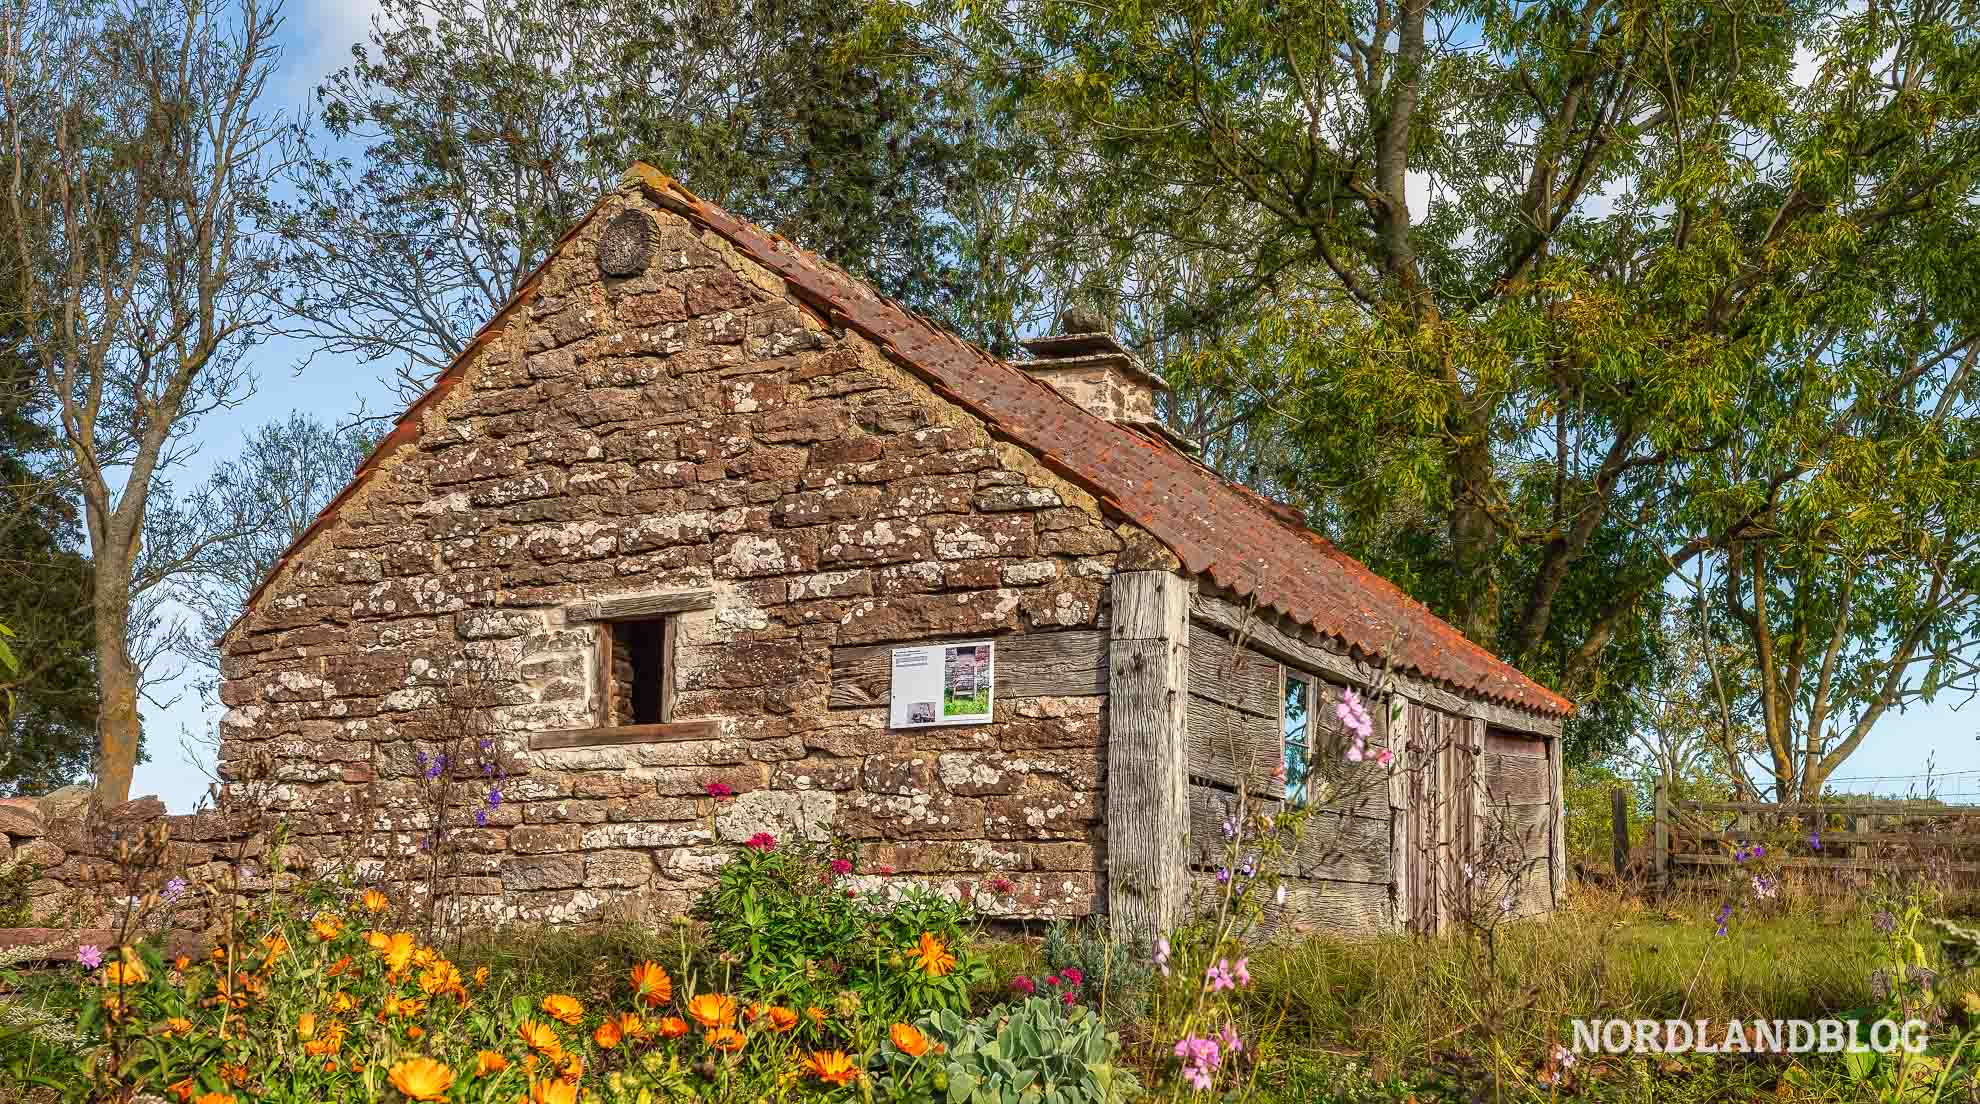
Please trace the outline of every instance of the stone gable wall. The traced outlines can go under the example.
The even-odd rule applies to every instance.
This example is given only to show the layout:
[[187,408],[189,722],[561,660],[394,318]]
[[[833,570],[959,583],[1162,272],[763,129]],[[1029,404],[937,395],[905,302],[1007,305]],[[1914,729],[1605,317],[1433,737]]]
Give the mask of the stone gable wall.
[[[423,412],[417,442],[399,449],[279,573],[223,645],[223,770],[261,749],[272,753],[276,783],[269,801],[299,853],[339,857],[370,816],[402,847],[424,826],[415,808],[422,766],[452,724],[443,700],[470,668],[498,672],[491,731],[511,773],[484,824],[462,821],[453,889],[499,917],[569,922],[680,911],[734,844],[759,831],[856,840],[860,872],[881,882],[921,881],[975,896],[986,912],[1070,916],[1095,909],[1103,861],[1104,694],[1008,697],[1002,653],[994,724],[889,731],[883,707],[830,708],[834,647],[1104,629],[1108,579],[1117,568],[1173,565],[1141,531],[1104,521],[1092,500],[875,352],[786,297],[778,279],[680,218],[627,193],[613,198],[545,271],[538,294],[472,356],[464,378]],[[599,725],[593,624],[567,618],[563,606],[595,597],[692,588],[713,590],[714,608],[677,615],[674,720],[719,719],[716,739],[530,751],[529,733]],[[653,218],[653,263],[631,279],[600,278],[594,258],[600,228],[629,206]],[[711,781],[734,788],[734,798],[708,798]]]

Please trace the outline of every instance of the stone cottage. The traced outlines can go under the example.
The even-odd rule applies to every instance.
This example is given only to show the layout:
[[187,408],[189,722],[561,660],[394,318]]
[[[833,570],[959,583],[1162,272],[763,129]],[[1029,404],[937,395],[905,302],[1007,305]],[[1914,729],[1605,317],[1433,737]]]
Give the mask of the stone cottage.
[[[1109,914],[1133,926],[1172,921],[1218,859],[1219,827],[1239,793],[1323,804],[1283,907],[1291,922],[1358,930],[1442,927],[1460,892],[1455,872],[1492,837],[1509,839],[1521,911],[1544,912],[1562,893],[1560,724],[1571,705],[1484,651],[1271,502],[1217,476],[1156,418],[1157,380],[1105,333],[1066,334],[1029,342],[1032,359],[1006,363],[900,308],[837,268],[699,199],[641,164],[572,231],[384,440],[265,581],[223,641],[223,769],[273,760],[268,802],[301,852],[327,861],[371,821],[417,831],[421,777],[459,723],[448,693],[471,675],[486,682],[481,737],[503,757],[501,796],[459,819],[451,892],[495,916],[565,923],[681,911],[735,844],[758,833],[851,841],[863,876],[879,884],[911,880],[968,895],[993,916]],[[1366,693],[1390,765],[1344,768],[1334,705],[1347,687]]]

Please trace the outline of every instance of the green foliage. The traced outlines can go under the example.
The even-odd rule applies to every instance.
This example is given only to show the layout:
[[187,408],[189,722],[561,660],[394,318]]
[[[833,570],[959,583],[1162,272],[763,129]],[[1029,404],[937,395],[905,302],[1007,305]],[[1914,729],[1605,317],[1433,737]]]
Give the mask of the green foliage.
[[[971,985],[988,976],[983,960],[967,947],[971,910],[965,905],[916,886],[890,898],[884,891],[859,892],[847,864],[835,873],[831,850],[806,844],[776,844],[763,849],[745,847],[718,873],[716,885],[697,902],[694,914],[707,922],[710,944],[740,958],[738,985],[745,993],[798,1006],[830,1005],[842,989],[857,994],[859,1005],[880,1019],[903,1019],[920,1008],[964,1009]],[[936,955],[923,957],[924,944]]]
[[926,1016],[918,1024],[947,1047],[935,1099],[956,1104],[1100,1104],[1131,1099],[1141,1090],[1132,1070],[1116,1064],[1119,1035],[1108,1031],[1098,1016],[1081,1006],[1068,1008],[1055,1001],[1034,997],[1009,1006],[997,1006],[981,1017],[965,1020],[951,1010]]
[[41,875],[36,864],[18,859],[0,865],[0,927],[27,927],[31,917],[27,886]]
[[1103,1009],[1111,1022],[1138,1019],[1146,1013],[1156,974],[1148,956],[1151,949],[1144,940],[1116,939],[1098,923],[1059,921],[1050,926],[1039,950],[1044,963],[1053,971],[1078,970],[1082,988],[1088,1004]]

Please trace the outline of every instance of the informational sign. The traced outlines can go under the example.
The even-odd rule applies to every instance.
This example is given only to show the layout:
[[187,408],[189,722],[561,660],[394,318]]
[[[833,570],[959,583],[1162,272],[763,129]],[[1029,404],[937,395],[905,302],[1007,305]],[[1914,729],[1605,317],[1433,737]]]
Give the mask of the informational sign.
[[891,674],[890,727],[902,728],[988,723],[992,720],[994,675],[993,642],[980,641],[897,648],[892,651]]

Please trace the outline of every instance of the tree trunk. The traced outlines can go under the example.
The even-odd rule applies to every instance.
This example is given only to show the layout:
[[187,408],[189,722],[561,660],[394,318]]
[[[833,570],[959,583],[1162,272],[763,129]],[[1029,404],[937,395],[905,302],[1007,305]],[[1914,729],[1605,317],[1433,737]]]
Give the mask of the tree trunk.
[[94,610],[99,690],[99,740],[96,766],[95,801],[101,807],[128,801],[141,737],[141,722],[137,704],[139,676],[128,650],[128,625],[130,608],[128,571],[111,571],[112,564],[98,564]]
[[1459,590],[1452,613],[1457,627],[1475,644],[1494,650],[1499,620],[1499,591],[1495,561],[1499,535],[1486,504],[1493,476],[1493,466],[1483,427],[1475,428],[1470,440],[1460,445],[1452,458],[1452,500],[1449,527],[1453,564]]

